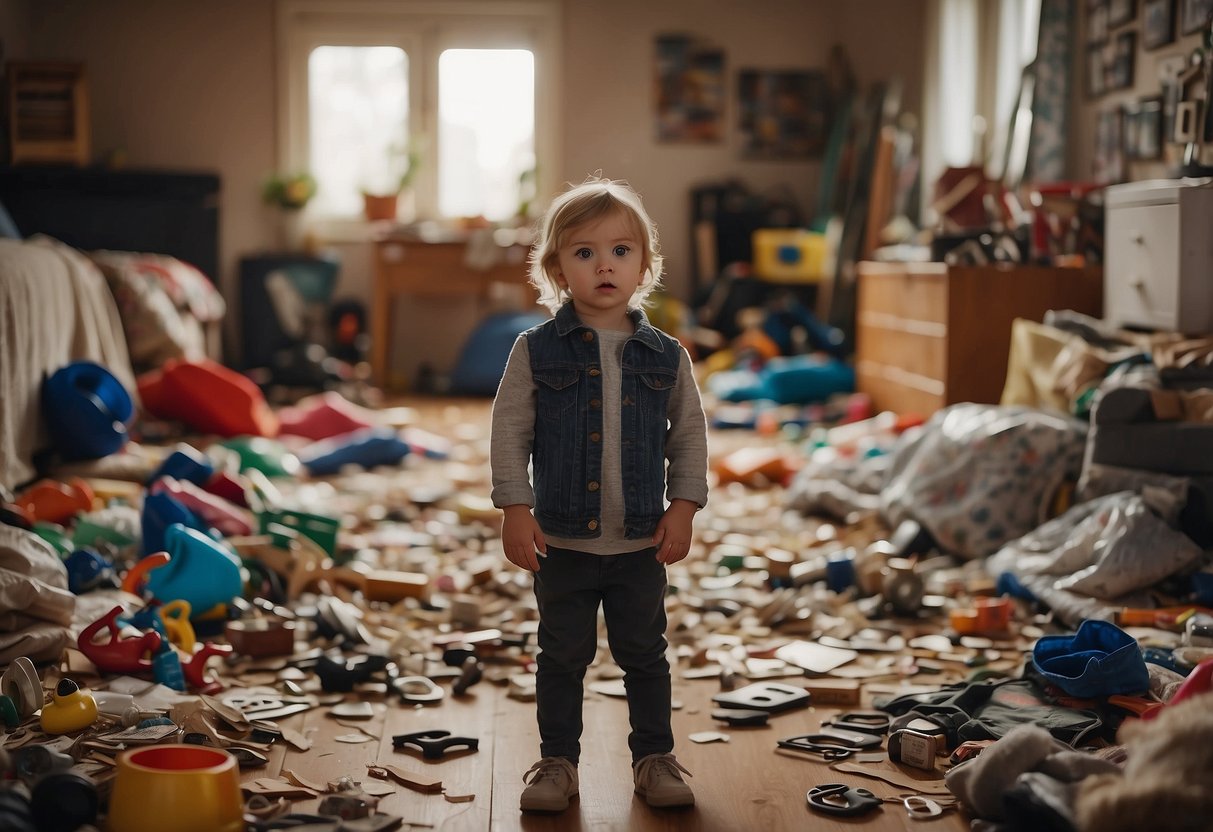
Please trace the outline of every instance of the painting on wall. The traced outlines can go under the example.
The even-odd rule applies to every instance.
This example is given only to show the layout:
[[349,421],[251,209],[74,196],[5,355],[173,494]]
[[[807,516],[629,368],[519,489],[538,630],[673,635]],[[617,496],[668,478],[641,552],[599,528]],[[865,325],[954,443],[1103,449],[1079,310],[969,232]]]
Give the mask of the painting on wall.
[[658,142],[681,143],[709,143],[722,141],[724,136],[725,80],[723,49],[686,35],[661,35],[656,38],[656,129]]
[[1086,11],[1086,41],[1088,45],[1102,44],[1107,41],[1108,17],[1108,5],[1107,0],[1088,0]]
[[821,155],[827,139],[830,122],[831,97],[825,74],[819,71],[782,71],[742,70],[739,74],[739,115],[743,157],[757,159],[780,159],[809,158]]
[[1158,96],[1150,96],[1141,99],[1132,112],[1132,125],[1126,124],[1125,128],[1126,138],[1126,157],[1138,160],[1157,160],[1163,156],[1163,99]]
[[1175,20],[1176,0],[1145,0],[1143,7],[1142,43],[1144,48],[1148,50],[1155,49],[1173,42],[1175,38]]
[[1109,91],[1126,89],[1134,85],[1134,63],[1136,55],[1136,33],[1131,31],[1117,34],[1112,43],[1112,54],[1107,66],[1105,88]]

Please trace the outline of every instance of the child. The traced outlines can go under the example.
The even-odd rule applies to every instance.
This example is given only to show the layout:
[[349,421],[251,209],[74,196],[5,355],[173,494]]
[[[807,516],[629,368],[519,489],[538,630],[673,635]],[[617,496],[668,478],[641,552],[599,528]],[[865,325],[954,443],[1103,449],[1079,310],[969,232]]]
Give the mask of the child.
[[688,555],[694,513],[707,502],[706,422],[688,355],[676,340],[652,327],[640,306],[659,283],[661,264],[656,229],[635,191],[624,182],[593,177],[556,198],[544,218],[531,257],[531,281],[556,317],[522,334],[515,342],[493,406],[491,452],[494,504],[503,509],[502,545],[507,559],[532,573],[540,618],[536,695],[542,758],[524,776],[521,810],[562,811],[578,791],[583,677],[596,652],[598,608],[602,605],[611,653],[624,672],[631,727],[629,738],[636,792],[651,806],[690,806],[695,799],[672,752],[670,667],[666,658],[665,567]]

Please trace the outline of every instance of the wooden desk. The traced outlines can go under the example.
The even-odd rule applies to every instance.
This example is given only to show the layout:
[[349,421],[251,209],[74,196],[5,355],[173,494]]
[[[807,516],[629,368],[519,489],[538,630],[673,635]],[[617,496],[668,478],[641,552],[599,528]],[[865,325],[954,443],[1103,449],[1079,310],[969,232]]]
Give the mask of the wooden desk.
[[433,242],[388,238],[375,241],[373,306],[371,313],[371,360],[374,383],[385,389],[392,380],[389,361],[395,300],[400,296],[423,297],[472,297],[483,300],[490,285],[495,282],[525,284],[527,280],[526,247],[516,245],[505,249],[495,264],[485,269],[472,268],[466,263],[467,241],[461,240]]

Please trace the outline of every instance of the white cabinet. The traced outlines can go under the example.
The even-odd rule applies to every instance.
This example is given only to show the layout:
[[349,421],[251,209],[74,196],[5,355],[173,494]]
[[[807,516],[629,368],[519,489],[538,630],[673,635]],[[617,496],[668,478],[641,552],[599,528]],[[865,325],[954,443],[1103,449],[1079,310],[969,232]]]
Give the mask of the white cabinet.
[[1105,318],[1113,325],[1194,333],[1213,333],[1213,185],[1210,180],[1152,180],[1111,186],[1106,193],[1105,264]]

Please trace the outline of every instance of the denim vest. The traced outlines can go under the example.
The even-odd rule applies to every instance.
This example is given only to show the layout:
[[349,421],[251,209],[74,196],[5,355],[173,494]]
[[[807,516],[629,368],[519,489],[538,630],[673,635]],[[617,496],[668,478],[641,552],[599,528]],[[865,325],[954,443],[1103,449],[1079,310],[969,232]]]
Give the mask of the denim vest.
[[[553,319],[526,331],[531,367],[537,393],[535,434],[532,455],[535,516],[544,532],[565,538],[591,538],[601,536],[600,524],[603,421],[600,358],[597,334],[581,322],[570,303],[564,304]],[[665,444],[668,402],[678,376],[680,357],[679,342],[651,326],[642,310],[631,311],[635,332],[625,343],[622,356],[620,402],[620,466],[623,482],[625,536],[629,539],[650,538],[664,512],[665,474]]]

